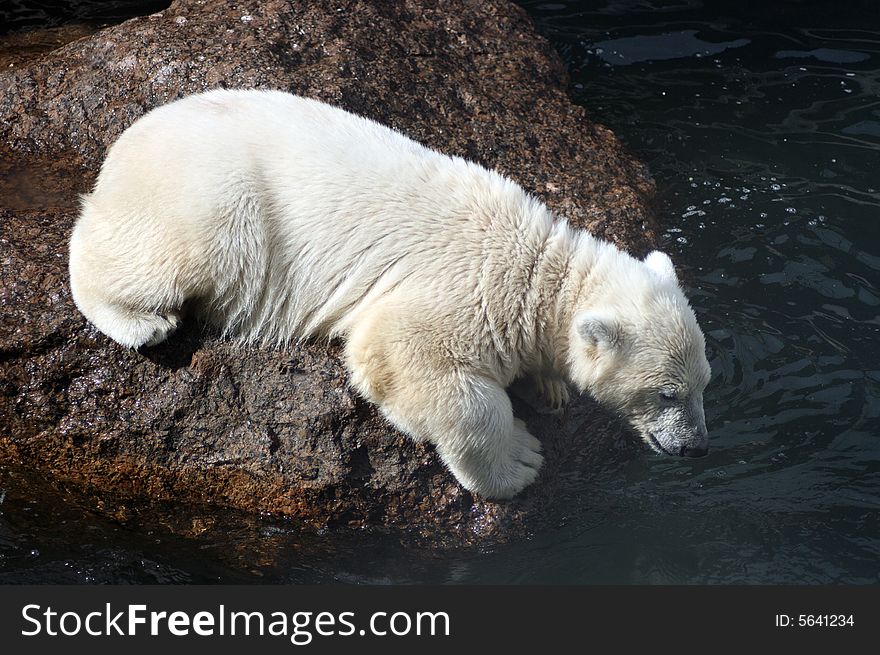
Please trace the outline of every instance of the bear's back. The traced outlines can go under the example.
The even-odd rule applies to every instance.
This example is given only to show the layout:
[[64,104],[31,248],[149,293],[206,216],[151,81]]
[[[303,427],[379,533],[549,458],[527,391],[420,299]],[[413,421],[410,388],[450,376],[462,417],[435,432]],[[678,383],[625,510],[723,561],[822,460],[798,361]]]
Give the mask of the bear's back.
[[90,203],[96,214],[112,218],[124,206],[130,221],[159,222],[206,262],[215,281],[214,304],[228,313],[219,319],[254,337],[331,332],[351,318],[353,312],[401,285],[451,300],[461,307],[481,300],[461,298],[463,292],[480,293],[483,285],[508,275],[518,263],[509,258],[529,249],[529,220],[537,213],[534,239],[542,239],[550,218],[516,184],[481,166],[434,151],[385,126],[320,102],[276,91],[218,90],[180,100],[151,111],[127,130],[109,152]]

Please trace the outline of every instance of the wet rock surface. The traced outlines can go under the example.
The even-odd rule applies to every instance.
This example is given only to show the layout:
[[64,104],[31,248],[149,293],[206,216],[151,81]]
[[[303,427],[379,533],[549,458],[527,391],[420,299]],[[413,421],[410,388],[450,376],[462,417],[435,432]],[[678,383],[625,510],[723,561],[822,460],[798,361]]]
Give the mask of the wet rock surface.
[[515,409],[544,444],[546,460],[539,482],[510,503],[491,503],[464,492],[444,469],[430,446],[412,443],[381,420],[374,409],[349,390],[337,344],[309,344],[281,349],[236,346],[189,325],[165,345],[135,353],[121,348],[89,326],[73,306],[67,284],[67,240],[76,215],[76,194],[88,190],[108,146],[141,114],[170,100],[217,86],[278,88],[323,100],[376,119],[444,152],[461,155],[505,172],[569,220],[642,255],[656,238],[649,208],[654,186],[644,167],[632,159],[608,130],[595,124],[565,94],[565,71],[556,55],[518,7],[504,2],[269,2],[242,4],[220,0],[181,0],[159,14],[127,21],[0,72],[0,399],[0,460],[15,462],[98,496],[118,510],[131,498],[209,504],[289,516],[315,526],[389,527],[432,543],[457,544],[503,540],[523,533],[554,513],[559,477],[606,465],[630,440],[615,421],[585,399],[575,401],[565,416],[548,415],[518,401]]

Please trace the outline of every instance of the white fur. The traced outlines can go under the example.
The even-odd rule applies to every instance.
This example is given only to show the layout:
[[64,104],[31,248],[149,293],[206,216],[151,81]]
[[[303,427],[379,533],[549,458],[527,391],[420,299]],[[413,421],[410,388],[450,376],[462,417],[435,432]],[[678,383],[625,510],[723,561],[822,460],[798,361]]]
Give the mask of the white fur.
[[[86,197],[70,243],[71,288],[77,306],[101,331],[123,345],[135,348],[160,342],[178,325],[184,303],[192,304],[198,314],[241,340],[277,343],[314,336],[343,336],[353,386],[402,431],[435,444],[444,462],[466,488],[488,497],[508,498],[536,479],[542,460],[540,444],[512,414],[505,387],[519,375],[535,375],[556,405],[567,398],[563,377],[627,414],[648,440],[644,425],[660,425],[656,407],[632,401],[667,385],[698,396],[708,378],[701,332],[674,278],[671,261],[659,252],[643,263],[561,220],[510,180],[470,162],[435,152],[386,127],[331,106],[280,92],[219,90],[183,99],[150,112],[130,127],[110,150],[92,194]],[[619,339],[591,339],[583,316],[599,317]],[[689,423],[660,443],[674,448]]]

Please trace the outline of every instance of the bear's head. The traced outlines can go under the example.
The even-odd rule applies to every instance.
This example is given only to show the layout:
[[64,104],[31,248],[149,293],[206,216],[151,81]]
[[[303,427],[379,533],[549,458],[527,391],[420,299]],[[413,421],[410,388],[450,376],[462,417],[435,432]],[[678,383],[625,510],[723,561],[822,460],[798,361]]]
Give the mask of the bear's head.
[[641,262],[626,255],[600,258],[586,290],[588,297],[574,316],[569,337],[569,362],[572,381],[602,404],[620,412],[655,451],[671,455],[697,457],[708,453],[708,437],[703,406],[703,392],[709,381],[710,369],[705,353],[704,336],[679,285],[672,262],[666,254],[654,251]]

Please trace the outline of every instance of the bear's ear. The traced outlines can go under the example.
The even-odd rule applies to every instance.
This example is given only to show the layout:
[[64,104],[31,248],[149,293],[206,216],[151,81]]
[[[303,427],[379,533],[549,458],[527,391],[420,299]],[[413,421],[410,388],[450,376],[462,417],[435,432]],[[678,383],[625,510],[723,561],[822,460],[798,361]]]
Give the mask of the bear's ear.
[[605,349],[617,348],[622,340],[622,331],[618,322],[606,314],[595,312],[583,312],[576,317],[575,322],[577,333],[588,345],[595,346]]
[[660,251],[653,251],[645,257],[644,262],[652,272],[661,279],[676,283],[678,282],[674,266],[672,261],[668,255]]

